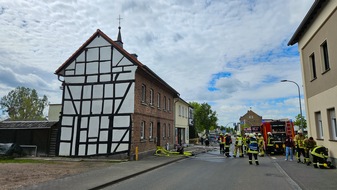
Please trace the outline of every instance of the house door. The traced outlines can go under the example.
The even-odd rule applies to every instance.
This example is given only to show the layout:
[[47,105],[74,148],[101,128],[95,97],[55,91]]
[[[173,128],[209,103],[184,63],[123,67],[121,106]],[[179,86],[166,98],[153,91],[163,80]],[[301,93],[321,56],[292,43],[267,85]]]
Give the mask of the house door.
[[178,142],[176,142],[180,145],[182,145],[182,140],[181,142],[182,137],[181,139],[182,135],[181,130],[183,129],[179,128],[178,127],[178,132],[177,136],[178,138]]
[[161,145],[161,141],[160,130],[161,132],[160,127],[160,122],[158,122],[157,125],[157,146],[161,146],[160,143]]

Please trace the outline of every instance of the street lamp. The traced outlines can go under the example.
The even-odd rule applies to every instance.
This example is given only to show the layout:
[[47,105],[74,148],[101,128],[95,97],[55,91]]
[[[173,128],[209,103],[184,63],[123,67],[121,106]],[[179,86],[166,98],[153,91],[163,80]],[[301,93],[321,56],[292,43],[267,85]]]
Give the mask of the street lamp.
[[230,122],[226,124],[225,127],[226,127],[230,124],[232,124],[230,123],[236,124],[236,122]]
[[229,124],[235,124],[233,126],[235,131],[236,129],[237,131],[237,127],[236,122],[228,122],[225,126],[226,129]]
[[300,93],[300,89],[299,85],[295,82],[290,80],[281,80],[281,82],[290,82],[296,84],[296,85],[298,89],[298,94],[300,109],[300,117],[301,115],[300,122],[300,129],[304,130],[303,129],[302,120],[302,113],[301,102]]

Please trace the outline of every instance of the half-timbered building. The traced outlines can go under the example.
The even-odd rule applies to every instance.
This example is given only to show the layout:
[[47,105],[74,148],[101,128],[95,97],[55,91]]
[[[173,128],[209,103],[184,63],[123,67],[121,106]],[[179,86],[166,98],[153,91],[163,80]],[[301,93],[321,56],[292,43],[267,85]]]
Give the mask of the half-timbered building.
[[126,155],[132,159],[136,149],[140,154],[153,153],[157,146],[173,146],[174,140],[174,107],[173,99],[179,96],[178,92],[170,86],[150,69],[137,59],[137,55],[129,53],[124,49],[119,27],[117,41],[113,41],[99,29],[64,63],[54,72],[62,83],[63,95],[60,124],[58,156],[67,156]]

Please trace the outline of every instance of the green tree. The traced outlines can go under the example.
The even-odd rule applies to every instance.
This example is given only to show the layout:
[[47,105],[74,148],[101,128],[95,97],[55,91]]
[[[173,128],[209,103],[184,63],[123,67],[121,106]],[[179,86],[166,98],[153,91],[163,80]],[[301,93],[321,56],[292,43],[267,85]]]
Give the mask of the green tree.
[[201,132],[205,130],[206,130],[207,135],[209,132],[209,130],[212,130],[216,128],[218,119],[216,113],[216,111],[214,111],[210,108],[212,107],[206,103],[200,104],[196,102],[191,102],[190,104],[194,109],[194,125],[196,132]]
[[228,133],[232,133],[233,134],[235,130],[234,128],[230,127],[228,127],[220,126],[220,130],[223,131],[227,132]]
[[11,91],[5,96],[1,98],[0,105],[1,109],[8,113],[9,116],[11,121],[18,120],[31,120],[44,120],[43,112],[44,108],[48,105],[48,100],[46,96],[45,95],[41,98],[39,98],[37,93],[35,89],[32,89],[24,87],[17,87],[16,89]]
[[296,116],[295,117],[296,120],[294,121],[294,125],[299,126],[301,126],[301,123],[303,128],[307,128],[307,123],[305,118],[304,117],[303,115],[302,118],[300,114],[299,114]]

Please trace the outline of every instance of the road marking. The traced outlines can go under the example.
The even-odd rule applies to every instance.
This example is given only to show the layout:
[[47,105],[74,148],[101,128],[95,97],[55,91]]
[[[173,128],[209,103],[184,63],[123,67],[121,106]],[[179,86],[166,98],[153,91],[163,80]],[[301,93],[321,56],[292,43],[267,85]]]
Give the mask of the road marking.
[[292,189],[297,190],[302,190],[302,189],[295,181],[291,179],[287,173],[282,169],[278,163],[274,162],[273,163],[278,170],[283,174],[290,185],[291,185]]
[[270,157],[275,160],[276,159],[278,158],[275,157]]

